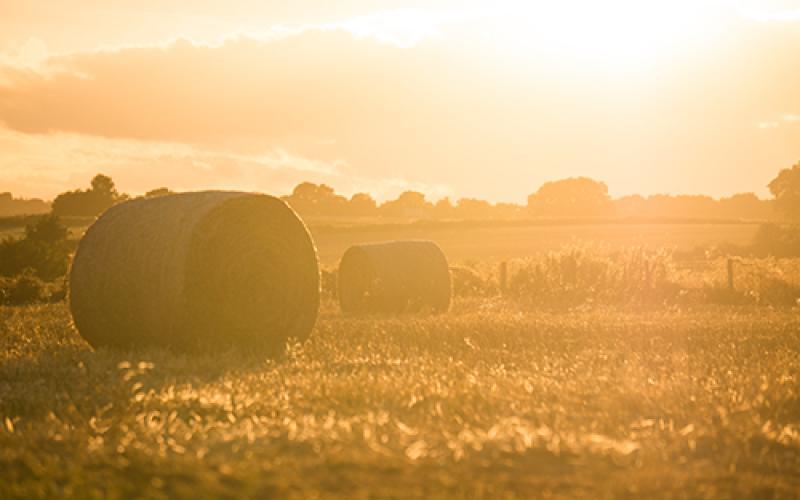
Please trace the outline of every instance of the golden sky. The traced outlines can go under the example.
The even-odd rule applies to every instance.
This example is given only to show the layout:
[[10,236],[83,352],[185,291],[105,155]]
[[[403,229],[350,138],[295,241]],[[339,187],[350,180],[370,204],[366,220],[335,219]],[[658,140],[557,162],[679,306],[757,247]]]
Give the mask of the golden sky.
[[244,0],[92,1],[0,0],[0,191],[48,198],[64,190],[84,186],[97,171],[111,175],[123,191],[137,193],[162,185],[178,189],[234,188],[284,194],[299,181],[327,182],[345,195],[365,189],[384,199],[406,189],[420,189],[435,198],[445,195],[520,202],[547,180],[583,175],[606,181],[612,194],[699,193],[722,196],[749,190],[766,197],[766,185],[778,171],[800,161],[800,1],[670,0],[431,2],[368,1],[320,2],[271,2]]

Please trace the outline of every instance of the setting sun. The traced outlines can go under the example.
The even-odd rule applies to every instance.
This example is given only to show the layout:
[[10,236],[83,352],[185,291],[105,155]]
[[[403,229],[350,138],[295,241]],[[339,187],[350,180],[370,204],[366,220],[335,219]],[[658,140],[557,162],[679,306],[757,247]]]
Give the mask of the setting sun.
[[541,53],[557,60],[566,60],[570,64],[586,64],[614,68],[635,67],[639,65],[653,66],[660,57],[680,51],[696,50],[719,30],[723,19],[720,12],[706,2],[691,0],[664,2],[643,2],[639,0],[615,0],[603,2],[572,1],[560,2],[502,2],[485,10],[489,17],[490,37],[505,45],[506,50]]
[[112,0],[0,0],[0,499],[57,498],[93,499],[628,498],[798,498],[800,456],[800,0]]

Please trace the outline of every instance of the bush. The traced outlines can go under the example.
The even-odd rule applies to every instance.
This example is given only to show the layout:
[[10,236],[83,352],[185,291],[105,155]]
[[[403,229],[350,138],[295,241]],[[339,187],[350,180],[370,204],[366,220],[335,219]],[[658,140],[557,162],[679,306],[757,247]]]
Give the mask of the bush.
[[671,280],[673,266],[671,255],[663,251],[647,252],[641,249],[635,249],[606,256],[581,249],[572,249],[567,251],[549,254],[541,258],[531,259],[518,263],[509,270],[508,294],[513,297],[536,303],[552,305],[577,305],[589,302],[609,303],[648,302],[660,302],[677,297],[680,292],[680,286]]
[[459,297],[477,297],[493,295],[497,293],[499,289],[498,283],[492,277],[480,272],[472,267],[458,266],[451,266],[450,270],[453,295]]
[[800,257],[800,226],[796,225],[784,226],[773,224],[763,224],[759,228],[754,238],[753,245],[753,254],[760,256],[789,257]]
[[27,226],[24,237],[19,239],[7,238],[0,243],[0,276],[15,276],[21,274],[25,269],[29,269],[39,278],[50,281],[65,275],[67,270],[70,252],[70,247],[67,228],[62,225],[58,217],[52,214],[40,218],[36,223]]
[[56,282],[48,283],[41,280],[36,275],[31,269],[25,269],[22,273],[12,278],[4,278],[0,277],[0,305],[24,305],[40,303],[50,303],[64,301],[66,298],[66,285],[63,279]]
[[35,303],[43,301],[44,293],[44,285],[42,281],[38,279],[30,269],[26,269],[23,273],[16,277],[11,279],[3,279],[0,283],[0,302],[6,305],[18,305]]

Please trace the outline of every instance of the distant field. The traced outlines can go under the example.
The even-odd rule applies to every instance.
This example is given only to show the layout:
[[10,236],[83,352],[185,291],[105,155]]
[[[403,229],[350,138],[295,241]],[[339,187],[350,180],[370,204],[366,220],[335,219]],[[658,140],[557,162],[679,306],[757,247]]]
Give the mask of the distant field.
[[449,228],[445,225],[429,228],[411,224],[388,227],[368,226],[346,228],[310,227],[317,245],[321,262],[325,266],[335,266],[347,247],[356,243],[397,239],[430,239],[438,242],[452,262],[475,261],[496,261],[527,256],[533,254],[555,250],[571,244],[595,245],[611,249],[623,247],[644,246],[651,248],[663,247],[681,250],[690,250],[700,246],[710,246],[726,243],[746,245],[750,243],[758,228],[756,224],[611,224],[525,225],[490,227],[479,226],[473,227],[455,225]]
[[[544,221],[482,222],[377,223],[374,219],[365,222],[351,219],[316,219],[307,221],[315,240],[322,265],[328,267],[335,266],[346,249],[352,244],[399,239],[429,239],[437,242],[453,262],[476,261],[491,262],[521,257],[556,250],[572,244],[597,246],[608,249],[637,246],[652,248],[669,248],[683,251],[726,243],[745,245],[750,243],[758,228],[758,223],[578,223],[574,221]],[[85,219],[68,220],[74,238],[81,236],[92,221]],[[0,239],[9,236],[18,236],[24,232],[23,226],[11,227],[0,225]]]
[[639,310],[601,309],[556,313],[521,309],[494,299],[457,301],[453,312],[442,316],[344,317],[328,302],[310,341],[282,360],[272,362],[252,353],[223,352],[210,355],[176,355],[160,350],[92,351],[73,330],[64,305],[0,309],[0,498],[170,498],[190,496],[234,498],[548,497],[559,498],[795,498],[800,488],[800,356],[800,317],[794,309],[720,307]]
[[[8,237],[18,237],[24,234],[26,225],[32,224],[41,216],[32,216],[0,217],[0,239]],[[80,237],[94,220],[94,217],[62,217],[61,222],[69,228],[73,237]]]

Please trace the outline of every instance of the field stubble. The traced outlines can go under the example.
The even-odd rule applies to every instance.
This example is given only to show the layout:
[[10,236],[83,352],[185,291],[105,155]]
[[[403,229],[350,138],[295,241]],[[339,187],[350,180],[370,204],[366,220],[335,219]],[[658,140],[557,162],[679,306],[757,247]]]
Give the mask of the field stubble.
[[311,340],[278,360],[233,351],[212,355],[178,355],[161,350],[135,351],[91,350],[72,328],[65,305],[0,308],[0,497],[100,497],[251,496],[310,497],[471,496],[589,496],[727,497],[772,495],[789,498],[800,490],[800,353],[800,319],[796,308],[713,306],[686,308],[599,307],[561,312],[532,309],[497,298],[459,298],[449,315],[343,318],[328,299]]

